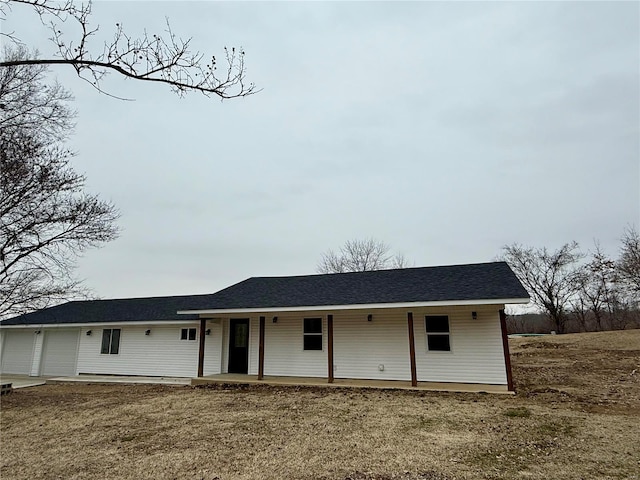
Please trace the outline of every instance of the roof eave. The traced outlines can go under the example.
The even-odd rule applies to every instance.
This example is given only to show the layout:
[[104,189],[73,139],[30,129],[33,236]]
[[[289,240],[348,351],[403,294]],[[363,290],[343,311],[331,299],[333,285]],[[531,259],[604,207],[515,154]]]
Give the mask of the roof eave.
[[500,299],[460,300],[453,300],[422,302],[380,303],[368,304],[328,305],[302,306],[276,307],[237,308],[217,309],[182,310],[176,313],[180,314],[211,315],[269,312],[321,311],[328,311],[366,309],[405,308],[435,307],[444,306],[498,305],[509,304],[524,304],[529,303],[530,298],[502,298]]

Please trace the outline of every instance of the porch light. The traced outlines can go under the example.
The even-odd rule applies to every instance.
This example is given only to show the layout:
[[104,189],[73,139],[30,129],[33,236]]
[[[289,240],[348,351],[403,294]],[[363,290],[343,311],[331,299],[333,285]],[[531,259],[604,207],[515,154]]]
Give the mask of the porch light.
[[371,322],[373,320],[373,316],[372,314],[368,314],[367,319],[368,322]]
[[86,333],[87,336],[91,336],[92,335],[92,331],[90,330],[89,329]]
[[150,335],[151,331],[152,330],[148,329],[145,331],[145,335],[148,336]]
[[277,315],[276,317],[275,315],[272,319],[273,324],[274,323],[277,323],[278,319]]
[[42,332],[40,330],[36,330],[35,333],[37,335],[38,335]]
[[205,331],[205,335],[210,335],[211,333],[211,329],[206,329]]
[[473,320],[477,320],[477,313],[476,311],[472,311],[472,318]]

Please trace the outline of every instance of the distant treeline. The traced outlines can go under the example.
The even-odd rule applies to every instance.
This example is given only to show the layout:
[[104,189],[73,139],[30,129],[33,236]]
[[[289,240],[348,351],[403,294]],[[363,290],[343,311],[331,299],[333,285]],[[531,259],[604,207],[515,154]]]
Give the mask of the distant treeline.
[[608,257],[596,240],[593,251],[583,252],[576,241],[567,243],[557,250],[513,244],[504,247],[501,259],[507,262],[529,293],[532,304],[536,306],[541,315],[519,315],[510,319],[510,331],[524,333],[539,333],[551,331],[562,333],[640,328],[640,232],[630,225],[622,234],[620,250],[617,258]]
[[[618,311],[615,315],[611,314],[601,315],[597,317],[593,313],[573,312],[568,317],[565,326],[565,333],[572,333],[589,332],[611,330],[619,330],[640,328],[640,310],[627,310],[625,311]],[[555,330],[554,323],[550,317],[543,313],[527,313],[529,314],[507,315],[506,321],[508,334],[521,333],[549,333]]]

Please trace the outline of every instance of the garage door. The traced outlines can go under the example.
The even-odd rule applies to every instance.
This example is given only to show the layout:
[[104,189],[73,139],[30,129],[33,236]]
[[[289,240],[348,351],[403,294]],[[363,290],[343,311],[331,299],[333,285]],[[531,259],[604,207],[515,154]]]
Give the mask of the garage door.
[[79,329],[53,329],[46,331],[44,340],[42,362],[42,375],[63,375],[67,376],[71,375],[75,375],[77,354],[77,348],[79,336]]
[[20,374],[29,375],[31,368],[32,356],[35,333],[31,331],[3,331],[4,340],[3,344],[1,364],[1,372],[8,374]]

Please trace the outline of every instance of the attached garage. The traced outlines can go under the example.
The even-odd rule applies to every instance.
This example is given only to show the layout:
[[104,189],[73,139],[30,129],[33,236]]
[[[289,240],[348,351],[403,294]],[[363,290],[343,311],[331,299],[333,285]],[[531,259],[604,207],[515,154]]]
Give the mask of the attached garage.
[[19,330],[15,331],[7,331],[3,332],[3,343],[1,365],[1,372],[7,374],[18,374],[29,375],[31,370],[35,334],[33,330]]
[[52,329],[45,332],[42,357],[42,365],[41,374],[47,376],[70,376],[75,375],[77,356],[80,329]]

